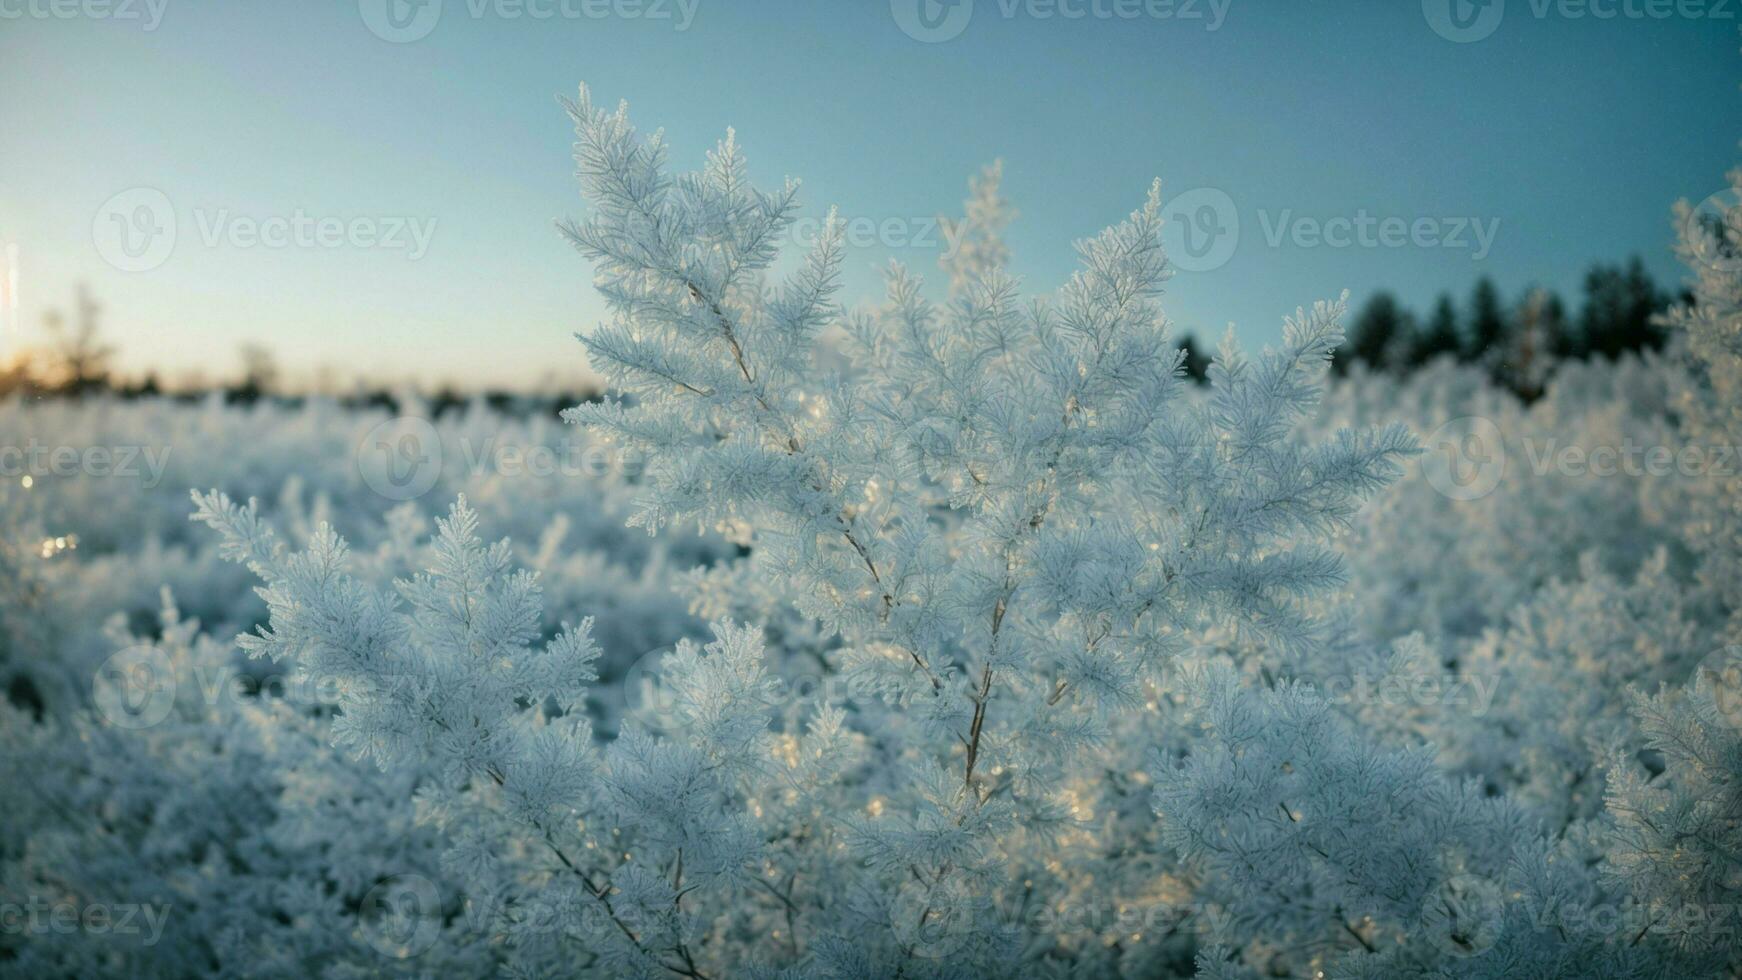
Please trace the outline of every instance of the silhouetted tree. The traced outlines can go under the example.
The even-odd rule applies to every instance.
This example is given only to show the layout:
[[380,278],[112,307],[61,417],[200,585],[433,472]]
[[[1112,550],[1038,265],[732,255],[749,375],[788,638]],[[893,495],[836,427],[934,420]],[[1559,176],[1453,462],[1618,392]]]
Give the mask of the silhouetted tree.
[[1624,266],[1595,265],[1587,274],[1584,283],[1584,303],[1579,317],[1580,354],[1598,354],[1612,359],[1624,352],[1661,347],[1664,333],[1652,320],[1669,305],[1669,296],[1658,288],[1636,255]]
[[1414,342],[1415,329],[1413,316],[1401,306],[1394,295],[1386,291],[1379,291],[1371,297],[1354,320],[1342,349],[1343,357],[1333,362],[1346,368],[1348,362],[1357,361],[1366,363],[1375,370],[1401,370],[1406,368]]
[[257,343],[244,343],[239,350],[243,367],[241,382],[227,393],[230,401],[251,404],[273,391],[276,387],[279,374],[275,357],[269,348]]
[[1409,357],[1409,368],[1424,365],[1441,356],[1458,356],[1460,347],[1460,337],[1456,312],[1453,301],[1447,293],[1441,293],[1437,299],[1425,330],[1418,334]]
[[1508,328],[1498,289],[1489,277],[1484,276],[1477,283],[1471,295],[1468,317],[1469,330],[1464,339],[1464,360],[1492,367],[1504,357]]
[[87,287],[82,284],[77,287],[74,323],[69,324],[60,312],[51,312],[45,315],[46,326],[55,338],[55,352],[63,377],[61,385],[63,390],[76,395],[107,384],[108,363],[115,349],[100,340],[99,307],[92,298]]

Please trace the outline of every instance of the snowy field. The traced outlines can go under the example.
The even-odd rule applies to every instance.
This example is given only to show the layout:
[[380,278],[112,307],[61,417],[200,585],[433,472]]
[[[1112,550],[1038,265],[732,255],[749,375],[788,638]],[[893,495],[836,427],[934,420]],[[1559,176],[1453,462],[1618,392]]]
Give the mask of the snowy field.
[[943,299],[894,274],[886,298],[838,296],[838,239],[773,267],[789,194],[751,190],[733,144],[681,179],[623,117],[581,99],[574,112],[588,217],[568,230],[616,315],[585,342],[611,393],[566,415],[403,400],[393,406],[108,397],[0,402],[0,760],[0,972],[18,976],[1275,977],[1736,977],[1742,909],[1742,493],[1732,441],[1742,433],[1741,209],[1727,212],[1728,244],[1687,223],[1693,299],[1661,351],[1563,363],[1528,404],[1479,368],[1445,359],[1406,377],[1326,367],[1342,336],[1337,303],[1305,308],[1273,350],[1220,352],[1204,386],[1185,380],[1165,317],[1157,197],[1082,248],[1083,272],[1034,309],[1008,275],[994,217],[971,206]]

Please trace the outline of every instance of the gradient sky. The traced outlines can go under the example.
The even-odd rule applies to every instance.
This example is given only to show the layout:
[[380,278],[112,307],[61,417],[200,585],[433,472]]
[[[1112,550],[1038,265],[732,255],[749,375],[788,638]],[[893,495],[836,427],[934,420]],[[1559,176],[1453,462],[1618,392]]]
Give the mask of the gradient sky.
[[[1214,336],[1230,322],[1252,344],[1275,339],[1283,314],[1315,299],[1390,287],[1417,308],[1492,274],[1510,297],[1536,282],[1573,294],[1588,263],[1640,253],[1663,282],[1676,282],[1669,204],[1718,192],[1742,135],[1737,0],[1716,18],[1574,17],[1539,0],[1498,0],[1504,15],[1482,41],[1457,44],[1435,32],[1421,3],[1232,0],[1214,31],[1208,0],[1162,18],[1107,0],[1063,0],[1090,15],[1066,19],[1046,0],[961,0],[933,12],[972,16],[955,38],[924,44],[900,28],[915,0],[697,0],[685,30],[677,0],[642,0],[641,16],[514,18],[521,0],[447,0],[427,37],[393,44],[366,26],[383,2],[165,1],[154,30],[148,0],[122,0],[138,18],[54,16],[53,0],[0,0],[0,243],[17,245],[17,316],[26,342],[84,280],[98,296],[125,369],[231,375],[242,342],[267,344],[295,377],[327,364],[339,375],[521,387],[581,377],[585,358],[571,335],[601,318],[587,264],[554,233],[553,219],[585,214],[572,180],[571,131],[555,100],[585,80],[603,102],[629,99],[638,126],[666,129],[675,165],[689,170],[731,124],[761,184],[802,177],[805,213],[896,220],[899,238],[850,252],[850,296],[875,299],[878,267],[894,255],[939,281],[923,217],[958,211],[966,176],[997,156],[1006,160],[1005,192],[1022,214],[1006,236],[1030,291],[1052,290],[1073,266],[1072,242],[1126,215],[1160,176],[1166,197],[1205,186],[1225,192],[1241,223],[1237,248],[1217,269],[1179,274],[1164,304],[1180,326]],[[1466,247],[1312,247],[1266,240],[1286,211],[1291,218],[1376,218],[1479,220],[1496,232],[1480,261],[1470,231]],[[434,226],[426,254],[348,243],[272,248],[205,239],[214,227],[301,213],[311,218],[385,217]],[[161,190],[178,223],[172,253],[149,271],[122,272],[105,259],[102,208],[134,187]],[[528,9],[553,10],[564,0],[527,0]]]

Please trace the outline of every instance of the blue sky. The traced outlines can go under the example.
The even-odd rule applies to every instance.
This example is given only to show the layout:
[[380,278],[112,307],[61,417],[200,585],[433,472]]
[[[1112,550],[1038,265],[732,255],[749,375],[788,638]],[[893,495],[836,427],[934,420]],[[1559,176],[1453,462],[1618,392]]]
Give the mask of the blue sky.
[[[197,3],[182,0],[0,0],[0,244],[17,245],[18,311],[6,342],[29,341],[46,310],[66,306],[80,280],[98,295],[124,368],[233,373],[242,342],[271,346],[290,372],[522,387],[581,377],[585,358],[572,336],[600,319],[587,264],[557,237],[552,221],[585,213],[572,181],[571,131],[555,100],[585,80],[602,100],[628,99],[642,129],[665,128],[675,164],[690,169],[731,124],[761,183],[801,177],[807,215],[829,207],[887,229],[850,253],[850,295],[875,299],[878,267],[893,256],[931,274],[941,237],[925,219],[958,211],[966,177],[996,156],[1005,159],[1005,193],[1022,213],[1007,237],[1030,291],[1052,290],[1072,270],[1072,242],[1126,215],[1160,176],[1166,197],[1193,191],[1183,212],[1235,244],[1173,280],[1165,304],[1179,326],[1214,336],[1230,323],[1252,344],[1275,339],[1283,315],[1315,299],[1390,287],[1416,307],[1491,274],[1510,296],[1536,282],[1573,294],[1588,263],[1641,254],[1661,280],[1675,282],[1669,203],[1719,191],[1742,134],[1738,1],[1597,0],[1595,7],[1530,0],[1324,3],[1294,0],[900,0],[428,0],[384,21],[384,1]],[[167,251],[115,252],[121,235],[144,235],[166,206],[176,225]],[[1366,217],[1371,235],[1337,248],[1320,241]]]

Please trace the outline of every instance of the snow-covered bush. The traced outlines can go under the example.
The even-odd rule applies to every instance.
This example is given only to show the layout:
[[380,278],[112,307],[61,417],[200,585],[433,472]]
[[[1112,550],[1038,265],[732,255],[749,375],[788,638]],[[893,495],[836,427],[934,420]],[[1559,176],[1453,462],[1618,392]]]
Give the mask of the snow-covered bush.
[[[837,684],[791,699],[765,665],[760,629],[721,623],[707,648],[684,644],[657,671],[664,697],[600,753],[581,714],[594,649],[584,624],[539,648],[537,586],[510,566],[508,545],[482,546],[464,501],[440,525],[432,570],[385,593],[353,577],[343,543],[323,528],[302,552],[286,549],[249,508],[202,496],[198,516],[224,533],[225,551],[263,576],[271,620],[244,647],[335,679],[341,694],[337,740],[393,769],[420,772],[419,802],[451,841],[445,864],[488,901],[561,923],[533,935],[505,927],[518,965],[537,972],[592,959],[615,975],[700,975],[769,963],[852,976],[1072,963],[1073,941],[975,914],[1020,887],[1044,903],[1063,882],[1118,870],[1091,820],[1109,791],[1100,773],[1132,773],[1140,728],[1113,744],[1111,725],[1137,713],[1193,631],[1226,623],[1240,637],[1294,651],[1318,639],[1310,598],[1343,580],[1338,556],[1313,541],[1346,524],[1361,498],[1388,483],[1413,448],[1400,428],[1344,433],[1315,446],[1292,436],[1319,393],[1340,307],[1323,304],[1289,322],[1284,347],[1251,361],[1225,344],[1208,399],[1188,401],[1154,296],[1164,278],[1158,191],[1126,222],[1081,245],[1084,268],[1052,301],[1019,306],[1013,281],[989,261],[948,307],[932,308],[898,268],[883,308],[844,316],[833,301],[841,247],[833,224],[799,273],[777,290],[761,281],[793,209],[794,188],[770,196],[751,190],[730,137],[700,174],[667,177],[659,140],[641,141],[623,114],[598,111],[584,94],[572,108],[591,220],[566,230],[597,267],[617,318],[586,338],[594,364],[637,401],[584,406],[571,414],[647,458],[632,523],[720,525],[752,550],[730,573],[765,580],[842,642],[823,657]],[[840,319],[855,339],[849,369],[805,392],[817,334]]]
[[[288,697],[283,675],[271,690],[249,685],[231,668],[231,646],[201,633],[197,621],[182,619],[166,589],[154,639],[130,634],[120,620],[109,625],[117,653],[90,682],[91,710],[32,722],[11,705],[0,706],[0,769],[9,793],[0,822],[0,873],[9,914],[0,943],[0,962],[18,976],[189,976],[416,975],[418,965],[395,958],[405,926],[394,917],[392,893],[397,881],[443,882],[438,836],[415,823],[412,777],[378,772],[331,749],[325,712],[302,697]],[[457,967],[480,974],[492,960],[479,935],[442,929],[421,938]]]
[[[297,408],[94,398],[83,402],[7,402],[7,476],[0,490],[0,663],[6,704],[0,717],[0,770],[8,804],[0,831],[0,971],[32,975],[334,975],[420,974],[436,959],[463,973],[486,976],[500,965],[485,932],[463,917],[461,881],[440,869],[441,835],[416,820],[417,770],[387,775],[331,745],[337,695],[322,678],[239,657],[229,638],[267,618],[249,570],[224,560],[212,535],[188,532],[186,479],[271,495],[280,532],[301,539],[328,521],[367,543],[358,571],[381,584],[419,565],[429,524],[420,507],[379,494],[357,460],[367,434],[388,422],[388,413],[314,401]],[[543,633],[584,607],[612,617],[599,639],[618,676],[645,651],[706,631],[672,590],[676,572],[729,555],[730,547],[693,538],[653,540],[623,527],[630,474],[591,464],[582,441],[558,421],[515,418],[478,405],[431,420],[444,466],[429,492],[467,491],[528,540],[522,559],[558,581]],[[101,448],[114,466],[56,465],[55,446],[86,462]],[[556,469],[506,465],[505,450],[556,461]],[[119,448],[132,446],[134,465],[119,466]],[[411,947],[432,960],[399,959]]]
[[[1009,272],[999,168],[975,179],[937,288],[892,265],[881,302],[851,307],[839,297],[843,236],[832,219],[807,255],[783,255],[798,189],[756,190],[730,132],[697,173],[671,174],[664,147],[582,92],[570,108],[587,219],[561,228],[591,265],[611,318],[580,338],[612,397],[565,413],[580,429],[472,409],[428,420],[412,458],[440,460],[420,495],[381,493],[357,457],[405,420],[337,406],[0,405],[8,424],[58,445],[170,445],[166,489],[73,478],[0,486],[0,746],[9,806],[0,820],[0,878],[8,898],[83,915],[78,930],[0,928],[0,967],[30,975],[802,977],[1742,977],[1734,936],[1742,889],[1742,661],[1736,567],[1742,511],[1734,469],[1593,469],[1600,451],[1727,447],[1742,430],[1742,208],[1722,215],[1723,235],[1684,215],[1684,253],[1699,275],[1664,352],[1562,367],[1529,405],[1469,368],[1442,362],[1403,380],[1355,371],[1328,383],[1341,302],[1297,312],[1278,347],[1252,355],[1225,341],[1203,387],[1187,383],[1158,297],[1167,278],[1159,188],[1124,221],[1078,245],[1082,268],[1056,292],[1028,300]],[[526,473],[487,448],[579,446],[627,471]],[[149,912],[150,934],[91,927],[89,909]],[[188,484],[206,535],[180,527]]]
[[[426,405],[407,395],[394,416],[385,408],[347,409],[328,399],[310,399],[297,409],[267,401],[232,406],[215,397],[194,404],[168,400],[0,401],[0,566],[9,572],[0,577],[0,630],[21,631],[0,650],[0,679],[34,693],[80,688],[112,650],[100,628],[117,611],[147,633],[155,623],[161,586],[173,588],[184,616],[200,620],[218,636],[250,629],[265,613],[246,570],[219,559],[209,537],[193,533],[186,520],[186,490],[206,486],[273,501],[274,520],[296,539],[325,522],[372,552],[399,553],[429,527],[420,499],[448,500],[463,492],[478,510],[522,544],[521,560],[545,573],[550,593],[544,630],[554,632],[561,620],[600,614],[605,675],[617,677],[642,654],[704,630],[669,587],[676,575],[726,559],[735,549],[717,540],[675,535],[655,540],[624,527],[636,468],[552,417],[515,417],[478,402],[435,416]],[[414,424],[428,441],[428,475],[404,493],[380,482],[368,464],[376,433]],[[402,555],[381,581],[416,565]]]

